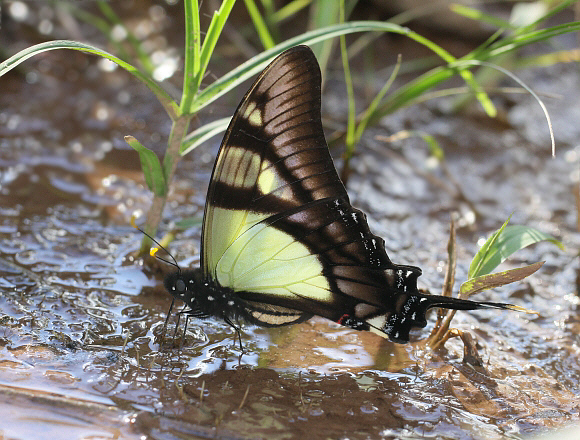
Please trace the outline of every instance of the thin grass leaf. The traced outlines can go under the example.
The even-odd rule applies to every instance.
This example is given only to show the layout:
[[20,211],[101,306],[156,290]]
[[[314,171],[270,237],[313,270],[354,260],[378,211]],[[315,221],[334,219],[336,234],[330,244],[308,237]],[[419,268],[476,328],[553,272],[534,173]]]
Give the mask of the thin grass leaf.
[[[355,145],[356,111],[353,83],[349,63],[346,45],[346,39],[344,35],[339,36],[341,52],[341,57],[343,68],[347,94],[348,114],[347,124],[345,161],[347,162],[353,156]],[[340,9],[339,12],[339,19],[341,23],[344,23],[345,17],[344,4],[344,0],[339,0]]]
[[[449,63],[457,60],[443,49],[432,42],[406,28],[386,22],[366,21],[354,21],[346,23],[334,25],[302,34],[277,45],[271,49],[260,54],[247,61],[220,78],[202,91],[198,96],[189,112],[193,114],[223,95],[236,86],[259,72],[277,55],[283,51],[298,44],[312,44],[345,34],[374,31],[389,32],[404,35],[426,46]],[[471,72],[460,71],[466,78],[472,78]],[[454,69],[449,69],[448,78],[458,72]],[[476,94],[480,94],[481,90],[475,90]],[[471,80],[469,86],[474,87]]]
[[120,26],[126,34],[126,39],[133,49],[145,71],[150,75],[151,75],[155,67],[154,64],[147,53],[143,49],[142,45],[138,38],[126,27],[118,15],[114,11],[106,1],[98,1],[97,3],[99,8],[105,17],[116,26]]
[[[458,73],[473,91],[476,98],[486,113],[490,117],[495,117],[497,114],[497,110],[489,97],[475,79],[472,73],[467,69],[461,69],[458,71],[454,71],[454,73]],[[439,56],[451,66],[457,59],[444,49],[433,42],[420,35],[410,31],[408,36],[418,42],[426,46]]]
[[265,14],[265,15],[269,17],[273,14],[274,14],[276,10],[276,6],[274,0],[261,0],[262,7],[264,8]]
[[425,91],[430,90],[442,82],[454,76],[456,72],[451,69],[446,67],[437,67],[409,82],[403,87],[395,91],[391,95],[387,96],[374,113],[369,119],[369,125],[373,125],[386,115],[394,113],[398,109],[411,105],[421,98]]
[[[319,29],[339,23],[340,9],[340,1],[334,0],[318,0],[312,4],[309,10],[309,16],[308,29],[311,30]],[[335,41],[331,40],[327,40],[310,46],[317,59],[322,73],[323,82],[327,78],[325,75]]]
[[99,56],[110,60],[129,72],[141,81],[153,92],[165,109],[171,119],[176,119],[178,112],[177,103],[154,81],[150,77],[143,73],[134,66],[119,58],[103,50],[91,45],[75,41],[65,40],[53,40],[28,47],[0,63],[0,77],[26,60],[33,56],[47,51],[59,49],[66,49],[75,50]]
[[135,138],[132,136],[125,136],[125,140],[132,148],[138,152],[146,183],[149,189],[157,196],[164,196],[167,191],[167,187],[159,159],[155,153],[144,146]]
[[469,278],[483,274],[491,273],[495,268],[515,252],[528,246],[543,241],[548,241],[563,249],[563,245],[561,242],[550,235],[533,228],[521,225],[511,225],[502,229],[493,235],[497,235],[494,241],[489,247],[484,255],[481,256],[481,260],[478,264],[479,268],[477,272],[472,275],[470,266]]
[[186,136],[183,141],[180,150],[180,155],[183,156],[191,151],[207,140],[225,131],[229,125],[232,117],[226,117],[204,125],[193,131]]
[[512,79],[531,94],[536,100],[540,106],[542,110],[547,121],[551,142],[552,157],[555,157],[555,148],[556,148],[552,122],[547,109],[543,102],[536,93],[521,80],[517,76],[513,74],[509,71],[499,66],[489,63],[476,60],[469,61],[461,61],[457,64],[468,64],[481,65],[490,68],[494,69],[501,72]]
[[[279,23],[284,21],[288,19],[294,15],[301,10],[313,3],[313,0],[294,0],[282,6],[278,11],[272,13],[269,18],[269,21],[273,23]],[[337,1],[333,0],[331,1]]]
[[180,111],[183,113],[189,108],[197,93],[197,83],[195,80],[200,73],[201,67],[201,35],[198,0],[184,0],[185,14],[185,44],[184,53],[185,57],[184,62],[184,72],[182,96],[180,104]]
[[273,20],[273,16],[276,12],[276,6],[274,0],[260,0],[264,11],[263,16],[266,23],[268,29],[272,37],[273,41],[281,41],[281,33],[279,23]]
[[193,86],[195,91],[199,90],[200,85],[214,50],[215,46],[232,9],[235,3],[235,0],[224,0],[221,5],[219,10],[215,11],[209,26],[201,48],[200,63],[200,68],[195,77]]
[[386,82],[379,92],[372,101],[368,108],[363,114],[357,127],[355,135],[355,140],[358,142],[362,136],[365,130],[377,109],[380,103],[392,85],[399,71],[402,62],[402,58],[399,53],[397,60],[397,62],[391,74]]
[[67,9],[73,16],[86,23],[87,23],[95,28],[108,38],[109,43],[114,47],[115,51],[121,59],[130,59],[130,55],[120,42],[112,38],[112,32],[113,26],[103,18],[79,8],[69,3],[63,3]]
[[537,28],[538,25],[571,6],[578,2],[576,0],[566,0],[559,4],[554,7],[554,8],[550,10],[544,15],[528,25],[520,28],[514,32],[517,34],[524,34],[532,30]]
[[503,20],[491,15],[485,13],[480,10],[463,5],[454,3],[449,6],[452,12],[470,19],[481,22],[490,24],[496,27],[515,30],[517,27],[512,25],[510,22]]
[[248,12],[264,48],[266,50],[271,48],[276,44],[270,32],[266,23],[254,1],[255,0],[244,0],[245,5]]
[[[531,275],[541,268],[544,262],[538,262],[530,265],[497,273],[483,275],[470,279],[462,284],[460,287],[460,296],[466,298],[481,291],[506,285],[523,279]],[[523,311],[518,306],[517,310]]]
[[[491,45],[488,50],[480,54],[480,60],[486,60],[504,53],[516,50],[520,48],[534,43],[548,40],[556,36],[580,31],[580,22],[576,22],[571,22],[536,31],[531,31],[525,34],[514,34],[513,36],[509,36],[496,42]],[[472,59],[471,55],[461,58],[461,60]]]
[[[403,107],[411,105],[422,99],[421,96],[428,90],[434,87],[444,81],[452,77],[456,73],[449,67],[436,67],[412,81],[386,98],[369,121],[369,124],[373,124],[389,113],[390,114]],[[511,36],[495,42],[484,48],[480,47],[467,55],[459,59],[456,63],[460,63],[477,58],[481,60],[486,60],[507,52],[515,50],[532,43],[547,40],[555,36],[580,31],[580,22],[575,22],[556,26],[542,30],[529,33],[524,36]]]

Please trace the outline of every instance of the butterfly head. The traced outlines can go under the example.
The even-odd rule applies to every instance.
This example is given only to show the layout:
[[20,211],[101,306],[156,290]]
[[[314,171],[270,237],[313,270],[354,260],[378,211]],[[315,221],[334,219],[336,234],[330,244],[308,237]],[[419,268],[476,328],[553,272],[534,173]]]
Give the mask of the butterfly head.
[[165,277],[164,281],[164,285],[167,290],[171,295],[177,299],[185,301],[185,299],[188,295],[189,290],[188,285],[194,283],[191,279],[192,283],[188,283],[188,281],[182,274],[181,270],[178,271],[170,274]]

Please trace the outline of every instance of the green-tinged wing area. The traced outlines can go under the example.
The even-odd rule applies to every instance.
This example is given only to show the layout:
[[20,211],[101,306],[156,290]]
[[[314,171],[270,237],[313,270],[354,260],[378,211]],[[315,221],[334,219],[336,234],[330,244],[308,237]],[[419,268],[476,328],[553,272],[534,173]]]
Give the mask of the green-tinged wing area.
[[330,294],[330,287],[323,273],[323,267],[317,256],[290,234],[279,230],[269,225],[266,221],[268,216],[239,210],[230,210],[215,207],[213,212],[214,220],[213,226],[214,234],[224,233],[220,225],[235,225],[220,244],[223,251],[215,262],[214,276],[220,285],[231,287],[237,291],[266,292],[284,297],[299,295],[326,300]]

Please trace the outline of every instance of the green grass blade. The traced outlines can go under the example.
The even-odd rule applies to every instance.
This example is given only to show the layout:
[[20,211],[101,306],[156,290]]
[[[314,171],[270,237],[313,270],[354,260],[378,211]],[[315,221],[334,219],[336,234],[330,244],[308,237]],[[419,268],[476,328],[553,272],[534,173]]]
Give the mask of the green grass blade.
[[178,113],[178,109],[177,105],[167,93],[155,82],[149,77],[127,62],[105,51],[94,46],[79,42],[67,40],[55,40],[31,46],[19,52],[1,63],[0,64],[0,77],[12,69],[33,56],[47,51],[59,49],[69,49],[100,56],[110,60],[126,70],[141,81],[153,92],[165,109],[171,118],[175,119]]
[[433,88],[437,85],[455,75],[455,71],[449,68],[443,67],[436,67],[408,83],[403,87],[390,94],[370,117],[368,124],[372,125],[386,115],[392,113],[401,108],[412,104],[415,100],[419,100],[426,91]]
[[[475,79],[472,73],[467,69],[461,69],[457,72],[473,91],[477,100],[478,100],[488,116],[493,117],[497,116],[497,111],[491,100]],[[408,36],[418,42],[426,46],[438,55],[445,61],[451,65],[457,59],[444,49],[433,42],[418,34],[412,31],[410,31]]]
[[[233,88],[261,71],[276,55],[289,48],[301,44],[312,44],[345,34],[360,32],[378,31],[383,32],[390,32],[404,35],[428,47],[447,62],[454,62],[455,58],[438,46],[406,28],[386,22],[366,21],[355,21],[334,25],[304,33],[277,45],[271,49],[256,56],[231,71],[201,91],[189,112],[195,113]],[[449,69],[448,78],[458,71]],[[468,71],[464,71],[467,78],[472,74]]]
[[540,23],[544,22],[548,19],[557,14],[576,3],[579,0],[567,0],[557,5],[552,9],[548,11],[545,15],[539,18],[535,21],[526,26],[522,27],[514,32],[517,34],[524,34],[536,28]]
[[129,60],[130,56],[121,43],[112,38],[112,32],[113,26],[106,20],[96,15],[95,15],[68,3],[66,4],[67,11],[80,20],[94,27],[107,37],[109,42],[113,47],[115,52],[120,58]]
[[[313,3],[313,0],[294,0],[282,6],[278,11],[272,13],[268,20],[273,23],[279,23],[284,21],[288,19],[312,3]],[[318,2],[314,2],[313,6],[320,1],[320,0],[316,1]],[[337,1],[333,0],[331,1]]]
[[100,1],[97,2],[99,8],[103,15],[112,23],[117,26],[119,26],[125,31],[127,40],[133,49],[145,71],[150,75],[152,74],[155,67],[148,54],[144,51],[141,43],[138,39],[124,24],[120,18],[106,1]]
[[399,71],[402,61],[402,57],[399,53],[397,60],[397,62],[391,74],[385,84],[374,98],[369,106],[365,111],[362,116],[356,130],[355,138],[357,142],[359,141],[370,120],[373,116],[385,95],[392,85]]
[[[486,60],[504,53],[519,49],[524,46],[538,42],[545,41],[559,35],[580,31],[580,21],[563,24],[540,30],[518,35],[510,36],[500,40],[490,45],[487,51],[484,51],[479,54],[480,60]],[[472,59],[472,54],[462,58],[460,60]]]
[[269,30],[267,25],[258,8],[254,0],[244,0],[248,12],[264,48],[266,50],[271,48],[276,44]]
[[207,140],[225,131],[231,121],[231,117],[226,117],[204,125],[193,131],[186,136],[183,141],[180,148],[180,154],[182,157]]
[[473,20],[481,22],[490,24],[496,27],[514,30],[518,28],[507,21],[506,21],[485,13],[475,8],[468,7],[464,5],[460,4],[451,4],[450,7],[451,11],[457,14]]
[[[356,115],[356,109],[353,83],[349,63],[345,35],[339,36],[341,55],[347,94],[348,110],[347,128],[345,144],[346,143],[345,161],[348,161],[354,153],[355,145]],[[344,0],[339,0],[340,8],[339,14],[341,23],[344,23]]]
[[[339,23],[340,7],[340,1],[334,0],[316,0],[309,9],[308,29],[311,30],[319,29]],[[311,45],[311,47],[319,63],[323,79],[325,82],[327,66],[331,55],[334,42],[333,40],[328,40]]]
[[138,152],[142,168],[148,188],[157,196],[163,197],[167,193],[167,188],[162,168],[159,159],[155,153],[144,146],[135,138],[132,136],[125,136],[125,140],[132,148]]
[[561,242],[550,235],[533,228],[521,225],[511,225],[501,229],[495,238],[494,242],[490,245],[478,264],[479,268],[477,272],[472,274],[470,266],[470,277],[490,273],[500,264],[515,252],[528,246],[543,241],[548,241],[563,249],[563,245]]
[[[387,97],[370,119],[368,124],[373,124],[386,115],[392,113],[401,108],[412,104],[422,99],[422,97],[427,90],[431,89],[442,82],[452,77],[456,73],[449,67],[436,67],[410,82],[404,87],[396,91]],[[481,60],[486,60],[507,52],[517,49],[531,43],[546,40],[555,36],[571,32],[580,31],[580,22],[574,22],[534,32],[526,36],[514,37],[507,37],[500,41],[493,43],[486,48],[479,48],[464,57],[457,60],[458,64],[477,57]]]
[[[223,1],[218,11],[215,11],[209,26],[201,48],[200,63],[200,67],[194,79],[193,90],[198,91],[215,47],[215,46],[232,9],[235,3],[235,0],[223,0]],[[183,110],[184,109],[190,106],[182,106]]]
[[551,145],[552,157],[555,157],[556,147],[554,134],[553,129],[553,125],[547,108],[543,102],[537,94],[521,80],[517,76],[513,74],[509,71],[499,66],[489,63],[476,60],[464,61],[466,62],[461,61],[457,64],[469,64],[480,65],[497,70],[498,71],[509,77],[519,84],[523,88],[531,94],[536,100],[540,106],[545,116],[548,126],[551,141]]
[[197,92],[196,83],[193,79],[197,77],[200,73],[201,67],[201,40],[201,36],[198,0],[184,0],[185,14],[185,27],[184,72],[182,96],[180,104],[180,109],[182,112],[190,106]]

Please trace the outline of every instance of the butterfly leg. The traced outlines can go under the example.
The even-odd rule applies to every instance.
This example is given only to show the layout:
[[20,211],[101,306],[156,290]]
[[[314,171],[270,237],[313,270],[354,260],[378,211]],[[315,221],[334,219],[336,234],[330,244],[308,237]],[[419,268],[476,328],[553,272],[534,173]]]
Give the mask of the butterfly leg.
[[[180,321],[182,314],[187,313],[187,305],[183,305],[185,306],[177,313],[177,317],[176,324],[174,332],[172,339],[172,341],[175,341],[179,327]],[[185,337],[186,328],[185,326],[184,331],[184,336],[182,337]],[[187,327],[187,318],[186,320],[186,325]]]
[[187,312],[185,312],[185,322],[184,329],[181,340],[180,348],[183,348],[184,344],[185,344],[186,332],[188,324],[189,319],[192,315]]
[[169,319],[174,305],[175,299],[173,298],[166,317],[163,327],[162,331],[161,336],[160,348],[162,348],[165,341],[165,337],[167,329]]
[[231,326],[236,332],[236,334],[238,338],[241,351],[243,352],[243,348],[241,338],[241,334],[239,328],[227,317],[225,317],[224,320],[227,324]]

